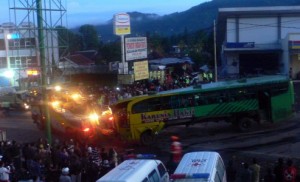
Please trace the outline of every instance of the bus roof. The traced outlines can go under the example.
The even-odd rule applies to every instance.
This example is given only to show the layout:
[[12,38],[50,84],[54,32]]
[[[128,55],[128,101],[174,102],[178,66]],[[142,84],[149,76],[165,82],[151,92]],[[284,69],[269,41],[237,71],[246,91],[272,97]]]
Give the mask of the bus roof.
[[130,160],[126,160],[116,167],[99,179],[97,182],[119,182],[136,181],[140,181],[144,180],[145,176],[144,174],[150,173],[149,169],[151,170],[156,168],[157,164],[161,162],[159,160],[141,159],[132,159]]
[[202,84],[200,85],[177,89],[165,91],[163,91],[156,94],[160,95],[169,94],[173,94],[183,92],[190,92],[198,90],[215,90],[223,88],[234,88],[244,86],[251,86],[264,84],[269,83],[276,83],[289,80],[288,79],[288,77],[283,75],[270,75],[266,76],[262,76],[258,77],[246,78],[241,79],[224,81],[209,83]]

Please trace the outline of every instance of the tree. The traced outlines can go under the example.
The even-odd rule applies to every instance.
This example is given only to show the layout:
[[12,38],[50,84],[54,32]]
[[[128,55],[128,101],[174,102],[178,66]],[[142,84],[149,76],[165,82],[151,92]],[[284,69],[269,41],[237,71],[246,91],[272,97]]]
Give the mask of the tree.
[[157,55],[157,57],[164,57],[166,53],[165,54],[164,45],[161,43],[163,43],[163,39],[159,34],[155,33],[152,35],[148,35],[147,40],[148,38],[148,48],[150,53],[153,54]]
[[68,54],[69,52],[72,53],[78,51],[82,49],[82,43],[80,35],[77,34],[62,26],[57,26],[56,28],[58,35],[59,54],[60,56],[61,57]]
[[81,33],[83,44],[83,49],[86,50],[92,49],[97,50],[99,45],[99,39],[97,31],[95,27],[95,26],[86,24],[88,25],[84,25],[79,28],[79,32]]
[[120,41],[114,41],[116,42],[112,42],[104,44],[103,44],[99,47],[99,51],[101,54],[102,59],[101,62],[107,64],[112,61],[121,61],[121,50]]

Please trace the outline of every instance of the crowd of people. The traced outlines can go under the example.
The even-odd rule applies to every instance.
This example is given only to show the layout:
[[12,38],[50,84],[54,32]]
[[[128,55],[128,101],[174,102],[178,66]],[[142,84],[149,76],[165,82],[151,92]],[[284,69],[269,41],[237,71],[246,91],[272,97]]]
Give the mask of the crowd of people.
[[267,165],[259,164],[257,158],[252,158],[252,163],[245,162],[237,163],[237,161],[234,157],[233,159],[229,160],[226,167],[227,181],[238,182],[262,182],[260,181],[267,182],[295,182],[299,181],[296,164],[294,166],[293,160],[288,157],[285,162],[283,158],[279,158],[275,163],[270,163]]
[[[3,182],[79,182],[94,182],[115,167],[124,160],[131,158],[135,154],[130,150],[121,152],[112,147],[83,143],[70,139],[63,141],[56,139],[51,145],[46,140],[41,137],[38,141],[30,143],[21,144],[15,141],[0,142],[0,181]],[[253,157],[251,165],[247,162],[239,163],[234,157],[226,162],[227,181],[232,182],[295,182],[298,180],[297,175],[297,169],[292,160],[287,158],[286,163],[283,158],[279,158],[272,168],[261,165],[257,159]],[[171,136],[170,160],[167,164],[168,171],[172,173],[180,161],[183,154],[183,150],[180,142],[178,136]]]
[[40,182],[81,182],[91,182],[95,181],[105,174],[117,165],[123,160],[126,153],[117,153],[116,149],[112,147],[108,147],[92,144],[81,143],[72,139],[69,139],[63,142],[57,139],[50,145],[45,139],[41,138],[36,142],[21,144],[15,141],[1,142],[0,151],[0,181],[3,182],[25,181]]

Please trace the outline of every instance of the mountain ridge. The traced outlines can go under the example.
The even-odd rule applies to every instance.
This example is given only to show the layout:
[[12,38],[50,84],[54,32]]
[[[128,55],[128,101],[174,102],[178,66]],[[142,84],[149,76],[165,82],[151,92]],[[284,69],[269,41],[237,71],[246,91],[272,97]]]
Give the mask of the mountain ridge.
[[[131,26],[131,36],[145,36],[149,33],[152,34],[156,33],[162,36],[169,36],[182,33],[187,30],[189,32],[194,32],[203,29],[211,28],[213,24],[213,21],[217,19],[218,11],[219,8],[240,7],[253,7],[276,6],[291,6],[300,5],[300,1],[298,0],[251,0],[214,0],[202,3],[187,10],[182,12],[177,12],[166,15],[160,16],[156,14],[152,13],[145,14],[137,11],[133,12],[127,12],[130,16]],[[106,24],[96,25],[95,26],[98,33],[101,37],[102,42],[114,41],[119,37],[113,34],[113,21],[111,18]]]

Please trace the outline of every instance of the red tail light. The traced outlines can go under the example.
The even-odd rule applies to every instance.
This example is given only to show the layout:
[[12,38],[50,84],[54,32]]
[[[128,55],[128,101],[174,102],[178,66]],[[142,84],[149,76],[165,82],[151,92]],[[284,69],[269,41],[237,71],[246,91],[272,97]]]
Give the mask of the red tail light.
[[85,132],[89,132],[90,130],[90,128],[84,128],[83,131]]

